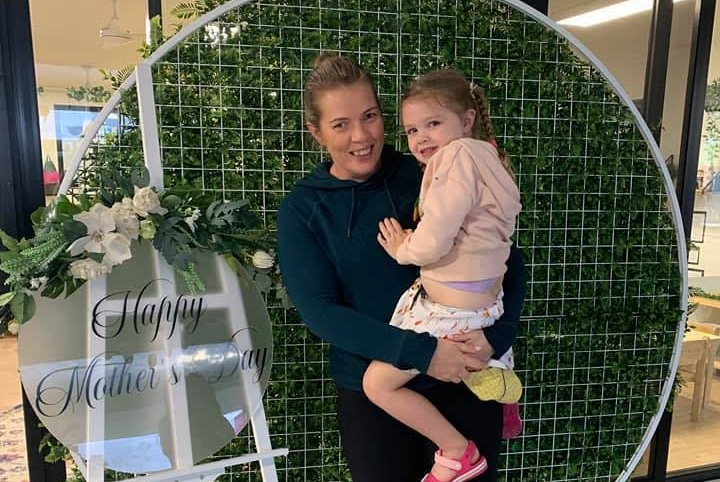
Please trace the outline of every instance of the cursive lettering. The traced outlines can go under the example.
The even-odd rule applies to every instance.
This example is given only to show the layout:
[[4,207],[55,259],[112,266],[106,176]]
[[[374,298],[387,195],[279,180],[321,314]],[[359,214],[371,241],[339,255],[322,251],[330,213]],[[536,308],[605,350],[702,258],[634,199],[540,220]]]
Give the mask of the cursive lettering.
[[87,364],[54,370],[46,374],[40,381],[36,390],[35,407],[38,412],[48,417],[57,417],[84,401],[87,406],[92,409],[106,397],[116,397],[134,394],[156,389],[160,383],[156,366],[133,366],[133,357],[126,357],[119,353],[107,352],[96,356]]
[[[92,312],[92,331],[98,337],[108,339],[114,338],[120,335],[127,323],[131,323],[136,335],[148,335],[151,342],[156,340],[159,336],[161,324],[166,322],[167,326],[166,339],[170,339],[175,333],[178,323],[184,325],[186,332],[192,335],[197,329],[201,318],[207,311],[202,297],[189,298],[184,294],[177,295],[174,300],[167,296],[157,299],[152,298],[147,294],[153,286],[171,282],[166,279],[155,279],[145,284],[139,292],[133,304],[131,300],[132,291],[118,292],[103,297],[94,306]],[[116,300],[117,296],[122,302],[120,311],[108,308],[107,304]],[[112,319],[108,323],[107,318]]]

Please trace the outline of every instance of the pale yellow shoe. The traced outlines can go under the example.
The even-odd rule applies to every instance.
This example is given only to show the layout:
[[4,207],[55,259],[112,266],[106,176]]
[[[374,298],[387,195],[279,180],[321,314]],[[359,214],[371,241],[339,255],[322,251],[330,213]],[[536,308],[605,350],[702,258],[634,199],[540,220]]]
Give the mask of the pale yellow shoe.
[[487,401],[492,400],[507,404],[517,403],[521,397],[522,393],[522,383],[514,371],[507,369],[503,369],[496,367],[489,367],[472,373],[463,381],[479,399]]

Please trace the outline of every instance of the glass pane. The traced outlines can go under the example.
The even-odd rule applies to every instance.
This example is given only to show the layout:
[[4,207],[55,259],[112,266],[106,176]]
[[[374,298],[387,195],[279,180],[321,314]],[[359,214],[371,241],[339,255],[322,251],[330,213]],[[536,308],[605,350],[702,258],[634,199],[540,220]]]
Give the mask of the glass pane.
[[142,57],[138,51],[144,39],[146,6],[144,1],[100,0],[81,0],[71,4],[49,0],[30,0],[32,28],[42,145],[43,180],[47,197],[53,196],[56,192],[64,172],[72,161],[85,129],[90,124],[114,90],[105,71],[112,75],[119,70],[137,63]]
[[[718,353],[720,346],[720,175],[720,86],[720,50],[716,47],[711,50],[709,73],[709,83],[706,100],[692,224],[691,243],[689,247],[689,271],[691,288],[703,290],[700,296],[693,299],[697,307],[688,319],[689,330],[685,336],[679,372],[683,385],[674,406],[668,465],[668,471],[691,469],[720,464],[720,365]],[[683,25],[689,30],[693,18],[689,14]],[[714,29],[717,33],[720,10],[716,12]]]
[[[682,389],[677,396],[674,409],[668,470],[692,469],[720,462],[720,371],[720,363],[714,361],[720,341],[714,334],[720,335],[720,301],[704,300],[689,320],[694,330],[686,335],[682,354],[680,375],[684,381]],[[720,86],[708,94],[718,112],[706,112],[705,118],[692,232],[693,242],[689,250],[689,273],[692,285],[701,287],[708,293],[720,295],[720,172]],[[603,61],[641,108],[650,20],[650,11],[634,16],[589,27],[565,27]],[[671,176],[675,181],[681,144],[694,2],[680,2],[674,4],[674,10],[660,148],[667,161]],[[570,0],[550,0],[550,16],[557,21],[584,13],[597,4]],[[710,68],[710,81],[720,77],[720,49],[713,50]],[[635,471],[634,476],[648,475],[648,450]],[[623,56],[616,55],[621,49]]]
[[[141,47],[145,30],[146,2],[142,0],[116,0],[114,13],[112,0],[75,0],[71,2],[59,2],[55,0],[28,0],[31,20],[41,138],[41,164],[43,168],[43,180],[47,202],[56,194],[64,172],[67,168],[82,138],[83,131],[94,119],[114,89],[100,70],[113,72],[138,62],[143,56],[137,51]],[[27,480],[21,392],[18,373],[17,337],[9,335],[0,338],[0,358],[3,362],[0,373],[3,389],[0,398],[0,453],[9,457],[0,462],[3,472],[18,480]],[[99,36],[102,28],[105,35]]]

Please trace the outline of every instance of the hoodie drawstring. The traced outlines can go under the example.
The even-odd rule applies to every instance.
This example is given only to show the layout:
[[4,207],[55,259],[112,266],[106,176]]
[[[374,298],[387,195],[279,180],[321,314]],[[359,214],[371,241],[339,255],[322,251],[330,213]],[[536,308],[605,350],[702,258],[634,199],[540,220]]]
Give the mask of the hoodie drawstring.
[[391,205],[394,217],[399,220],[399,215],[394,202],[393,200],[388,186],[387,179],[383,178],[383,181],[385,192],[388,198]]
[[349,215],[347,229],[347,238],[351,238],[351,232],[354,214],[355,207],[356,191],[356,187],[353,186],[351,189],[351,202]]
[[[346,234],[347,238],[350,238],[354,219],[354,213],[356,205],[356,188],[354,185],[351,189],[351,201]],[[387,180],[383,178],[383,184],[385,193],[388,199],[392,209],[393,216],[399,220],[399,215],[395,204],[392,198],[387,181]]]

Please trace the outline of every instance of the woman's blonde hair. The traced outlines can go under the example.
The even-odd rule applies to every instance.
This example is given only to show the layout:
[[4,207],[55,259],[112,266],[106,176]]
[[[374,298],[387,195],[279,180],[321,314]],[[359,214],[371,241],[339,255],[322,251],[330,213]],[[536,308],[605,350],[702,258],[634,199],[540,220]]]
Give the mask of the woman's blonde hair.
[[403,97],[403,102],[412,99],[434,99],[444,106],[461,116],[469,109],[473,109],[476,113],[471,134],[473,138],[486,141],[494,145],[502,164],[515,180],[515,176],[509,156],[498,144],[489,114],[489,103],[485,91],[481,86],[469,83],[463,75],[454,69],[441,69],[432,71],[417,78],[409,86]]
[[377,102],[377,94],[372,79],[366,70],[348,57],[341,56],[333,52],[326,52],[321,54],[315,59],[313,69],[306,77],[303,95],[305,118],[306,122],[317,127],[321,113],[317,105],[317,98],[319,93],[341,87],[365,82],[371,89]]

